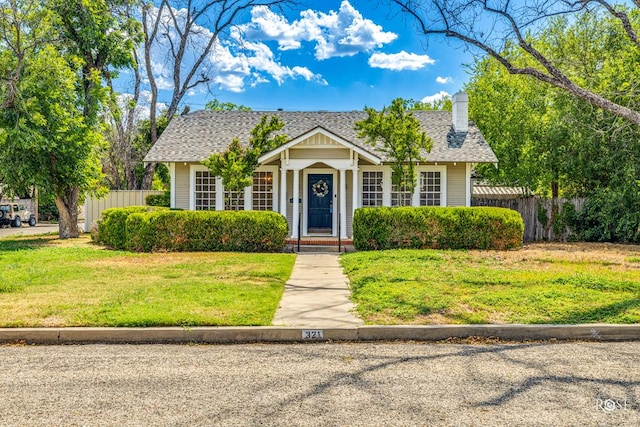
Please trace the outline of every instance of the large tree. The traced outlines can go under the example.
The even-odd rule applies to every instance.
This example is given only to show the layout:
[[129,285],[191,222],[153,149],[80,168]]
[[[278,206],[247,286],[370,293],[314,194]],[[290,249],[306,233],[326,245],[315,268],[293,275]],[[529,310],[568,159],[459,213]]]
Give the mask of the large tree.
[[[612,181],[627,181],[637,179],[627,173],[624,179],[618,179],[628,165],[636,166],[639,146],[637,135],[640,130],[623,118],[596,108],[562,90],[525,76],[512,76],[495,58],[487,57],[472,66],[471,79],[466,89],[471,95],[470,113],[500,159],[500,168],[479,167],[484,176],[498,183],[522,185],[542,194],[586,195],[594,189],[609,186]],[[586,13],[577,14],[571,21],[563,17],[555,17],[534,42],[555,62],[562,63],[566,73],[585,87],[606,94],[612,99],[635,109],[640,108],[640,88],[637,84],[636,70],[640,67],[640,52],[633,55],[620,46],[626,43],[624,29],[615,18]],[[525,55],[519,55],[516,46],[504,55],[513,57],[517,65],[527,60]]]
[[[211,72],[215,69],[208,62],[216,45],[225,34],[244,17],[243,15],[253,7],[262,6],[276,8],[295,2],[291,0],[160,0],[158,7],[148,2],[142,9],[142,23],[144,31],[143,62],[151,93],[150,104],[150,115],[151,145],[155,144],[159,135],[157,130],[158,82],[157,69],[165,67],[171,71],[171,99],[167,104],[166,117],[170,121],[179,109],[180,104],[187,93],[209,83],[211,79]],[[156,165],[150,162],[145,169],[144,188],[150,188]]]
[[[637,55],[640,50],[640,38],[638,34],[640,26],[639,0],[633,0],[634,6],[617,5],[605,0],[533,0],[524,2],[473,0],[389,0],[393,7],[405,14],[416,24],[418,32],[426,36],[438,36],[460,40],[475,51],[492,57],[510,73],[529,76],[558,88],[597,107],[640,126],[640,111],[624,102],[585,84],[569,72],[561,58],[554,58],[546,52],[544,44],[536,35],[548,26],[551,18],[562,15],[573,15],[582,11],[589,13],[608,15],[618,22],[625,38],[619,45],[622,55],[633,54]],[[517,47],[518,55],[512,55],[511,47]],[[598,39],[589,41],[598,44]]]
[[126,1],[107,1],[99,0],[65,1],[8,0],[0,2],[0,63],[2,107],[0,121],[2,128],[0,135],[0,163],[7,172],[7,185],[18,191],[24,191],[27,186],[36,185],[53,193],[60,216],[59,231],[61,238],[78,237],[78,200],[82,195],[97,188],[100,178],[98,148],[102,141],[99,131],[98,112],[106,93],[102,84],[102,74],[108,64],[123,65],[131,48],[126,45],[132,32],[131,21],[120,21],[113,12]]

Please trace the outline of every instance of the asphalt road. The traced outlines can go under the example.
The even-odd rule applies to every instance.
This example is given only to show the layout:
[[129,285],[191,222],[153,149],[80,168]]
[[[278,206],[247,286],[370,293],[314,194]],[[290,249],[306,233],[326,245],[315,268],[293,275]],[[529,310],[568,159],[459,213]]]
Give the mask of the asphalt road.
[[506,426],[525,425],[539,426],[640,425],[640,343],[576,343],[548,344],[473,344],[369,343],[330,344],[189,346],[164,345],[0,346],[0,426],[66,425],[190,426],[207,425],[337,425],[365,426],[396,425]]
[[38,224],[34,227],[31,227],[25,224],[22,227],[16,228],[8,226],[4,226],[0,227],[0,238],[18,235],[32,235],[49,233],[54,232],[58,232],[58,224]]
[[[57,223],[52,224],[50,223],[38,223],[35,227],[31,227],[25,224],[24,223],[22,227],[16,228],[8,226],[4,226],[0,227],[0,238],[19,235],[28,235],[26,236],[34,235],[52,233],[59,233],[59,227]],[[79,223],[78,226],[80,230],[84,230],[84,223]]]

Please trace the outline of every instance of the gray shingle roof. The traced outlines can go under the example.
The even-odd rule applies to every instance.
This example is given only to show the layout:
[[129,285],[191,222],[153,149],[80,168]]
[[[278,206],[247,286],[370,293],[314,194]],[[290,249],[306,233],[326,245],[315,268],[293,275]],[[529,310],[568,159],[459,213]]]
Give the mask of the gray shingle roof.
[[[198,111],[187,115],[175,117],[143,160],[147,162],[198,162],[207,158],[213,153],[223,151],[235,136],[245,143],[249,140],[250,132],[264,114],[277,116],[286,124],[281,133],[287,134],[290,140],[294,139],[320,126],[330,132],[377,156],[384,161],[388,160],[384,153],[357,137],[354,123],[367,117],[365,111],[343,112],[295,112],[221,111]],[[497,158],[473,122],[469,123],[469,131],[462,133],[453,131],[450,112],[438,111],[413,111],[414,116],[421,122],[423,130],[435,141],[431,152],[425,155],[426,161],[441,162],[498,162]]]

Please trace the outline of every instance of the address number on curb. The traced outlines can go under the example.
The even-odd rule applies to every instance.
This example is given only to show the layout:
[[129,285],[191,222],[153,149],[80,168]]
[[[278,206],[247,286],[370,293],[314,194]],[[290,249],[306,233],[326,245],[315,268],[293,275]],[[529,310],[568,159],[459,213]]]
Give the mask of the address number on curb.
[[302,330],[302,339],[305,340],[312,340],[323,339],[323,330]]

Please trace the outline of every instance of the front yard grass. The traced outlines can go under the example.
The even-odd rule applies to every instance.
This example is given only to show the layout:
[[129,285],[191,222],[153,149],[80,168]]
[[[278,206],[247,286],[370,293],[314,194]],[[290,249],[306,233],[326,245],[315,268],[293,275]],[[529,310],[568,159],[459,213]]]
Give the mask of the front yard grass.
[[290,254],[193,253],[165,253],[143,254],[106,250],[91,243],[87,237],[62,242],[53,236],[0,238],[0,327],[119,326],[193,326],[216,325],[270,325],[296,258]]
[[369,324],[522,323],[543,323],[570,324],[599,322],[610,323],[640,323],[640,246],[597,244],[530,244],[516,251],[467,251],[405,250],[351,253],[342,256],[342,263],[351,283],[353,300],[357,305],[358,314]]

